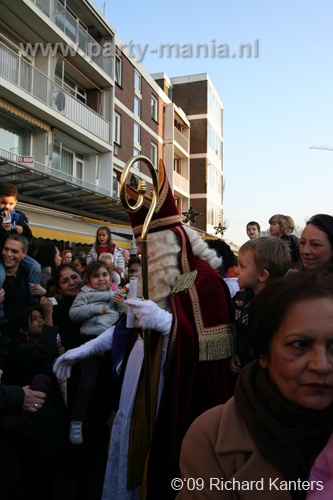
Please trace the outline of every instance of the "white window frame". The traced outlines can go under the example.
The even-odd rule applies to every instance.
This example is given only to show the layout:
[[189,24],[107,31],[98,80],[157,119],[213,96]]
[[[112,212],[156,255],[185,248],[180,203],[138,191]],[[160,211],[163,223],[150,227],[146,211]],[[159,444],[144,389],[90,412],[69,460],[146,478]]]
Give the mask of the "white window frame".
[[151,118],[155,121],[157,122],[158,120],[158,101],[152,94],[151,99]]
[[142,82],[142,78],[140,73],[136,70],[135,69],[134,80],[134,87],[141,95]]
[[151,142],[151,161],[156,169],[157,169],[158,163],[158,146],[153,142]]
[[[121,86],[122,82],[122,58],[118,55],[116,53],[115,60],[115,83]],[[117,70],[118,68],[118,72]]]
[[[140,125],[136,122],[135,121],[133,126],[134,128],[133,132],[134,142],[138,144],[141,144],[141,129]],[[136,131],[137,129],[137,133],[136,135]]]
[[114,114],[114,121],[113,140],[114,142],[119,145],[121,144],[121,115],[115,111]]
[[141,100],[136,96],[134,96],[134,113],[139,119],[141,116]]
[[116,173],[113,173],[112,180],[112,196],[119,199],[119,184],[118,180],[117,175]]
[[[82,154],[76,153],[75,154],[75,165],[73,165],[73,176],[76,178],[83,180],[84,178],[84,157]],[[82,173],[80,177],[78,174],[78,164],[80,164],[82,168]]]
[[[138,149],[134,147],[133,150],[133,156],[136,156],[141,155],[141,151]],[[141,171],[140,164],[140,162],[137,162],[133,164],[133,168],[137,169],[137,170]]]

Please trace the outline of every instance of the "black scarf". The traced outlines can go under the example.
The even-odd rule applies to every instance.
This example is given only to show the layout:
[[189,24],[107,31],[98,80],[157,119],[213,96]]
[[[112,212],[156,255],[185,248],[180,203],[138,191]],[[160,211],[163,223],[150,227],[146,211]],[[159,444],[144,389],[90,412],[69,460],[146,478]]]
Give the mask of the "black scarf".
[[[235,399],[239,412],[259,451],[266,460],[274,464],[282,474],[283,478],[288,481],[301,479],[303,481],[308,479],[310,470],[314,460],[326,444],[333,429],[333,403],[326,409],[321,411],[313,410],[298,406],[287,400],[270,380],[267,371],[260,367],[259,362],[255,361],[246,366],[239,375],[235,392]],[[305,498],[306,492],[301,490],[290,491],[294,499]]]

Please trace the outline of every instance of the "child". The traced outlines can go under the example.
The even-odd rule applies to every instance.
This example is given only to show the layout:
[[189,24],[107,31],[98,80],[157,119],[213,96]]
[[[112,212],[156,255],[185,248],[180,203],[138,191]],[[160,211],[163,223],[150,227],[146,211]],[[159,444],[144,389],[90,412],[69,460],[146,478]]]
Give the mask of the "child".
[[247,362],[251,361],[252,355],[248,345],[246,327],[248,323],[248,308],[251,298],[256,295],[272,280],[283,277],[287,273],[291,266],[291,261],[289,249],[287,244],[279,238],[265,237],[260,237],[249,240],[240,247],[238,258],[238,264],[236,271],[239,287],[242,289],[234,296],[233,300],[235,308],[235,320],[237,331],[237,343],[236,348],[237,354],[232,357],[231,362],[231,369],[233,373],[238,373]]
[[120,285],[121,281],[119,273],[115,270],[114,262],[114,258],[112,254],[110,253],[101,253],[99,257],[99,260],[105,262],[110,272],[111,277],[112,281],[111,286],[114,290],[119,289],[118,285]]
[[250,221],[247,225],[246,228],[247,236],[251,239],[257,238],[260,237],[260,233],[261,229],[259,223],[258,223],[254,221]]
[[120,277],[125,267],[125,263],[124,258],[122,254],[122,250],[118,248],[116,244],[112,243],[112,236],[109,227],[105,226],[101,226],[97,231],[96,237],[96,241],[90,250],[86,260],[87,264],[89,264],[94,261],[97,261],[102,253],[109,253],[113,254],[115,270],[119,275],[119,283],[114,280],[115,284],[117,285],[120,283]]
[[[125,307],[122,291],[113,291],[110,285],[111,279],[110,272],[105,262],[100,261],[90,263],[86,270],[86,280],[88,284],[82,288],[81,292],[77,296],[74,301],[69,312],[70,320],[83,323],[80,329],[81,334],[94,338],[102,333],[113,325],[119,317],[119,312],[123,312]],[[89,398],[94,386],[101,359],[98,355],[89,358],[81,363],[81,374],[75,397],[71,414],[71,422],[70,426],[69,439],[72,444],[80,444],[83,442],[82,433],[82,425]]]
[[[32,238],[32,234],[28,224],[28,220],[24,213],[14,210],[17,203],[18,191],[14,185],[7,183],[2,183],[0,187],[0,246],[2,249],[3,244],[9,233],[13,231],[23,235],[29,240]],[[34,295],[37,290],[35,289],[34,285],[39,285],[41,277],[41,267],[34,259],[27,255],[23,259],[22,263],[28,274],[29,287],[31,295]],[[1,257],[0,260],[0,289],[1,289],[5,280],[6,276],[5,268]],[[0,304],[0,324],[6,323],[6,321],[3,310],[3,304]]]
[[285,241],[288,245],[292,260],[293,264],[300,262],[299,239],[296,235],[292,234],[295,228],[293,219],[289,216],[284,215],[280,214],[277,214],[272,216],[269,220],[270,227],[269,231],[272,236],[280,238]]

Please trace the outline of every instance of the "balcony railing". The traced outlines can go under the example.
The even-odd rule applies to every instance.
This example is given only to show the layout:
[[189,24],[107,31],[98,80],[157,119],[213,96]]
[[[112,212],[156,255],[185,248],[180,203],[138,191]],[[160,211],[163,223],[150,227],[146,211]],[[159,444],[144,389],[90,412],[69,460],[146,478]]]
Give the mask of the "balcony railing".
[[[73,176],[62,171],[43,164],[35,161],[33,164],[28,166],[27,168],[52,177],[76,185],[94,192],[103,196],[110,197],[110,190],[101,187],[86,181]],[[11,152],[0,147],[0,157],[17,162],[19,154]],[[23,163],[22,166],[26,166]]]
[[78,47],[109,76],[112,77],[113,59],[109,53],[103,52],[102,46],[82,27],[77,19],[57,0],[31,0],[41,10],[72,40],[74,47]]
[[174,139],[188,154],[189,152],[189,142],[181,132],[175,127],[174,128]]
[[5,45],[0,42],[0,76],[4,78],[60,113],[64,116],[106,142],[110,143],[111,137],[111,124],[97,113],[83,103],[78,100],[67,91],[23,59]]
[[173,174],[173,188],[181,191],[189,196],[189,182],[186,178],[174,171]]

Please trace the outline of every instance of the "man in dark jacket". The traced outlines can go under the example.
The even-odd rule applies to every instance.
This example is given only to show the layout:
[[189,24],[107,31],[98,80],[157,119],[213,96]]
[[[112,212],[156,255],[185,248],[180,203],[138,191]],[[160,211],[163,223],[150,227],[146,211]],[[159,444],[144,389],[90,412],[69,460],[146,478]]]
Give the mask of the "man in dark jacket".
[[21,263],[27,253],[28,245],[28,240],[22,235],[15,233],[11,233],[6,239],[2,251],[2,255],[5,268],[6,276],[3,286],[5,292],[4,305],[4,309],[5,315],[9,323],[7,330],[9,335],[13,335],[15,329],[16,315],[22,309],[30,305],[30,298],[27,272],[24,268]]

